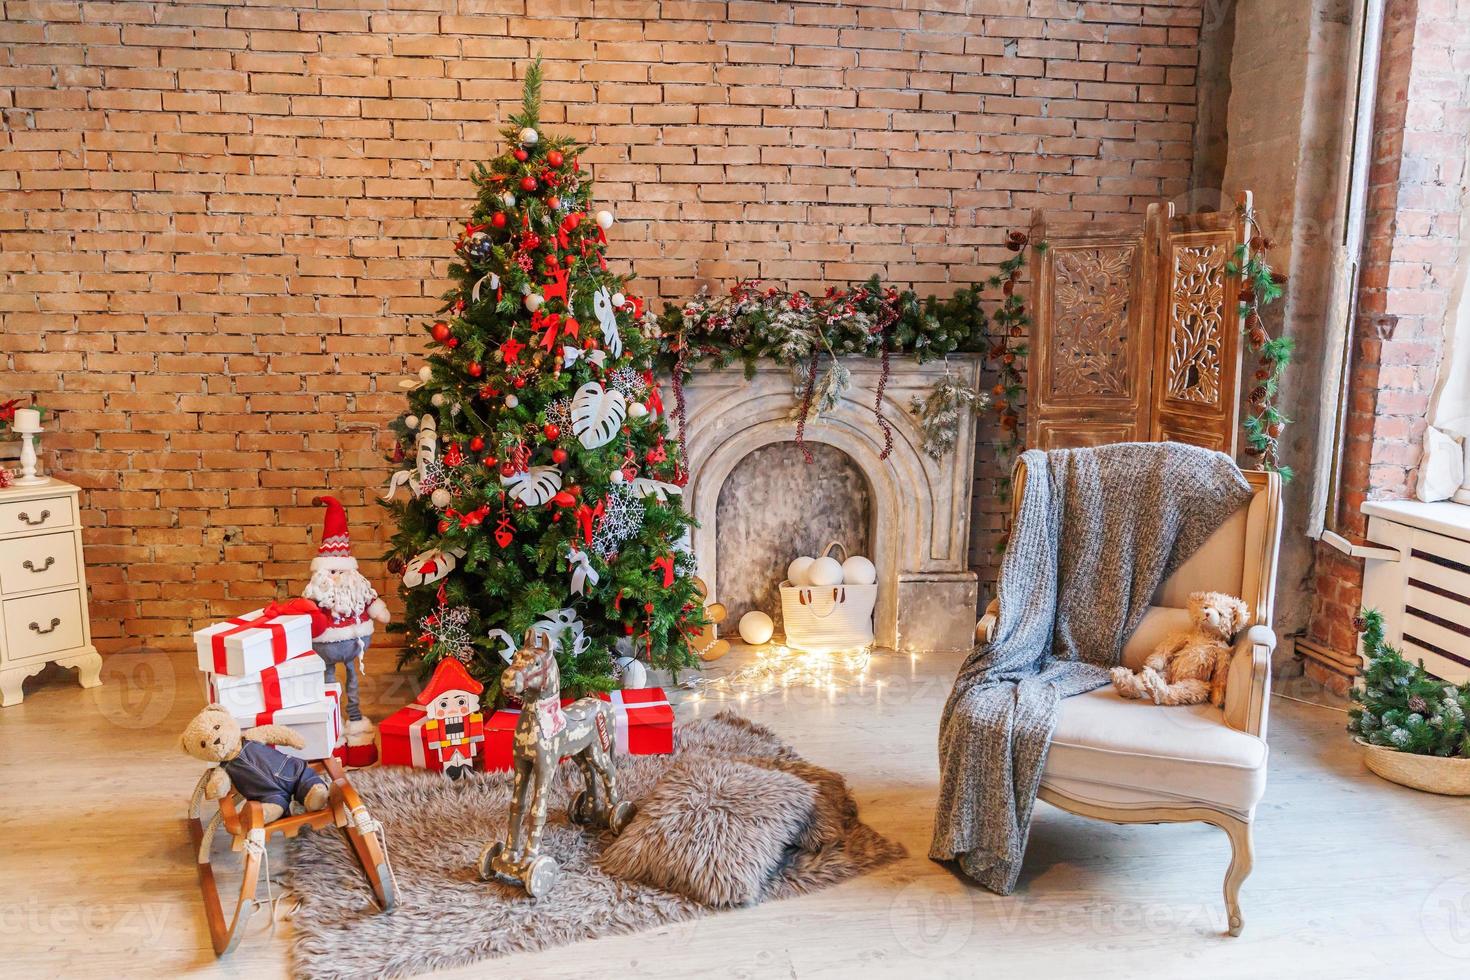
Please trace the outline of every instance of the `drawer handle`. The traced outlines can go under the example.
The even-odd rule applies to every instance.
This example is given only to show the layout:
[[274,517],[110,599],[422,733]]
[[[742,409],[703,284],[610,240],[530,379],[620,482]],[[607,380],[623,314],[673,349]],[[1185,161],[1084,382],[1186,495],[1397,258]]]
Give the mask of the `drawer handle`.
[[46,571],[54,564],[56,560],[54,556],[48,556],[43,564],[40,568],[36,568],[31,560],[26,560],[22,563],[22,567],[33,573],[41,573]]
[[51,515],[50,510],[42,510],[38,518],[33,521],[25,511],[18,513],[18,517],[21,521],[30,526],[37,526],[44,523]]
[[40,627],[38,623],[34,621],[29,623],[29,628],[33,631],[40,635],[44,635],[54,632],[61,623],[60,618],[52,618],[49,627],[44,629]]

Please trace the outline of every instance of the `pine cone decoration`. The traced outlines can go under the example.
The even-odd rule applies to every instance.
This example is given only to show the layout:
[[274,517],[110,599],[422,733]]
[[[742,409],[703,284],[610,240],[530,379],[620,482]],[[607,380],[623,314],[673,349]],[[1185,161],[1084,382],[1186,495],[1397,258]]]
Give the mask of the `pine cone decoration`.
[[1427,710],[1428,704],[1421,695],[1415,694],[1409,697],[1407,705],[1410,710],[1416,713],[1422,713]]

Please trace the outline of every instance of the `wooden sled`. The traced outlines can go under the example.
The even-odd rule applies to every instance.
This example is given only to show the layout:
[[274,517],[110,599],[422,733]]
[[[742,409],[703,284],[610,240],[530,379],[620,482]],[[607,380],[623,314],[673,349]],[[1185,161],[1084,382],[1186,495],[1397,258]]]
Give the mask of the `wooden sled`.
[[[330,781],[329,805],[320,811],[286,816],[266,824],[261,804],[230,793],[219,801],[219,811],[205,821],[201,815],[207,771],[201,779],[190,802],[188,822],[191,839],[197,851],[197,868],[215,955],[224,956],[236,948],[257,905],[256,893],[267,842],[272,833],[294,838],[304,827],[319,831],[331,825],[341,828],[360,864],[383,911],[393,908],[396,902],[396,884],[383,842],[382,826],[373,819],[349,782],[338,758],[309,763]],[[231,850],[245,854],[239,897],[231,917],[227,921],[211,861],[213,835],[222,826],[232,839]]]

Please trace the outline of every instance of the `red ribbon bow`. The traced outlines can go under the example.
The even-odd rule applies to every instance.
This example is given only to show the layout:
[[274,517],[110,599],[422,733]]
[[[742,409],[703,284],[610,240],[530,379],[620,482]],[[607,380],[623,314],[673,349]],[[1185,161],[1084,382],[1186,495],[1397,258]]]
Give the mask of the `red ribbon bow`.
[[593,534],[594,522],[605,515],[605,501],[599,501],[595,508],[591,507],[584,503],[574,512],[582,532],[585,545],[590,545],[593,540]]

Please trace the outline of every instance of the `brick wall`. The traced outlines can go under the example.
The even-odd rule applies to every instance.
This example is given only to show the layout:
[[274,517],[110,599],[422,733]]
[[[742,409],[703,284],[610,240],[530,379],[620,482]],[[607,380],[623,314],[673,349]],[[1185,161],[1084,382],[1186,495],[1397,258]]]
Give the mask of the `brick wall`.
[[[1366,499],[1412,497],[1426,420],[1438,372],[1455,266],[1460,253],[1460,194],[1466,175],[1470,133],[1470,5],[1446,0],[1389,0],[1385,13],[1367,224],[1358,300],[1359,308],[1339,493],[1339,524],[1345,534],[1361,536],[1366,528],[1360,506]],[[1356,646],[1350,623],[1361,601],[1362,564],[1319,542],[1311,635],[1339,652]]]
[[[545,120],[588,140],[600,197],[619,214],[611,250],[617,265],[637,270],[648,296],[686,298],[701,281],[756,275],[813,287],[872,274],[946,293],[1003,255],[995,244],[1039,206],[1099,213],[1142,212],[1146,200],[1183,193],[1190,168],[1199,0],[1118,3],[1029,0],[916,3],[655,2],[527,3],[522,0],[322,0],[318,3],[100,2],[4,0],[0,34],[0,354],[5,390],[31,392],[63,412],[47,456],[60,473],[84,486],[94,629],[103,649],[178,645],[192,624],[299,587],[315,534],[310,496],[330,487],[351,506],[360,555],[377,555],[387,531],[369,497],[386,476],[375,428],[402,406],[394,384],[417,360],[415,320],[434,309],[448,260],[451,228],[470,203],[469,167],[499,150],[495,137],[521,65],[534,50],[548,57]],[[991,563],[993,458],[981,456],[975,562]]]

